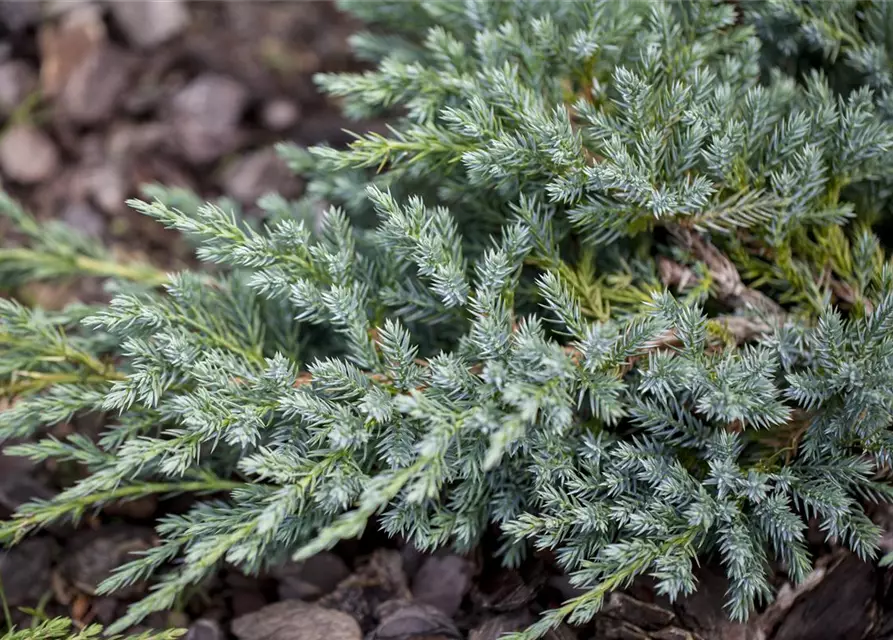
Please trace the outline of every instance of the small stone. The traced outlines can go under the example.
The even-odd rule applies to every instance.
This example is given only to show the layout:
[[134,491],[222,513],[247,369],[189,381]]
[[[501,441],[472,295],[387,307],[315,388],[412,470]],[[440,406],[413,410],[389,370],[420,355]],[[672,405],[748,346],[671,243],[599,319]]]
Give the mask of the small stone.
[[117,161],[126,161],[143,154],[154,152],[164,147],[166,142],[173,137],[170,124],[158,123],[135,124],[125,123],[118,126],[113,126],[105,141],[105,154],[109,159]]
[[586,593],[586,589],[575,586],[570,582],[570,577],[564,574],[549,577],[547,582],[548,586],[558,591],[561,596],[564,600],[569,600]]
[[[410,543],[404,543],[400,548],[400,554],[403,567],[405,573],[408,578],[413,579],[415,575],[428,555]],[[321,222],[325,217],[328,207],[328,203],[323,206],[321,211],[314,211],[314,218]]]
[[360,622],[364,629],[370,628],[377,622],[375,611],[382,603],[393,600],[409,600],[411,595],[399,552],[387,549],[377,549],[356,571],[341,582],[333,592],[321,598],[317,604],[347,613]]
[[25,606],[35,606],[51,588],[53,558],[58,548],[51,538],[38,537],[27,540],[0,553],[0,572],[7,604],[12,607]]
[[262,196],[271,192],[281,193],[286,191],[288,182],[294,179],[285,164],[273,149],[264,149],[249,154],[233,163],[224,173],[222,180],[222,184],[227,194],[244,204],[253,204]]
[[546,579],[546,573],[538,564],[533,571],[523,575],[518,571],[510,569],[488,572],[483,579],[473,584],[469,595],[474,606],[480,609],[497,613],[504,613],[513,612],[525,607],[533,601]]
[[[67,555],[61,567],[64,577],[79,590],[90,595],[94,594],[99,584],[111,575],[112,571],[126,562],[133,559],[133,553],[151,548],[154,531],[150,528],[122,526],[104,528],[99,531],[84,531],[76,535],[66,550]],[[133,597],[143,591],[144,585],[139,584],[116,591],[115,596],[121,598]]]
[[103,211],[108,214],[118,214],[124,209],[128,186],[120,163],[108,163],[93,169],[88,173],[87,182],[87,190],[93,202]]
[[52,498],[54,494],[49,488],[35,477],[35,467],[31,462],[23,458],[0,454],[0,517],[7,518],[23,504],[36,499],[46,500]]
[[629,622],[606,617],[596,617],[594,627],[594,637],[606,640],[650,640],[649,634],[635,625]]
[[132,65],[130,57],[123,51],[113,46],[103,46],[94,52],[79,66],[71,72],[59,96],[58,105],[62,113],[76,123],[83,125],[93,125],[108,120],[113,113],[130,82]]
[[184,640],[225,640],[224,633],[216,621],[205,619],[201,619],[196,621],[190,626],[187,634]]
[[25,62],[21,60],[11,60],[0,64],[0,114],[7,115],[11,113],[22,103],[24,99],[37,88],[37,76],[33,69]]
[[876,605],[877,578],[874,567],[853,554],[848,554],[828,572],[827,578],[818,583],[815,588],[799,597],[775,631],[772,640],[797,640],[805,638],[833,638],[843,640],[857,640],[865,637],[872,623],[873,609]]
[[229,77],[214,73],[205,73],[195,79],[173,97],[172,101],[173,123],[182,152],[189,161],[196,163],[207,163],[234,149],[239,141],[237,127],[248,100],[248,93],[242,85]]
[[399,600],[386,602],[381,605],[376,613],[380,619],[380,624],[370,633],[369,640],[409,640],[413,638],[423,638],[427,640],[456,640],[462,637],[451,618],[447,616],[439,609],[430,605]]
[[646,631],[653,631],[661,629],[669,625],[675,617],[673,612],[656,605],[638,600],[622,593],[615,592],[610,595],[607,605],[603,609],[603,614],[616,618],[627,621]]
[[[62,211],[59,217],[65,223],[74,229],[88,236],[100,238],[105,228],[105,224],[101,214],[88,204],[83,202],[70,202]],[[111,505],[104,510],[109,513],[113,513],[110,509]]]
[[189,25],[189,13],[184,3],[178,0],[167,0],[162,2],[155,0],[131,0],[126,2],[116,1],[110,3],[112,15],[130,42],[138,48],[152,48],[169,40],[183,31]]
[[699,633],[711,640],[742,640],[747,636],[747,624],[730,621],[723,607],[723,594],[727,593],[729,588],[728,578],[722,568],[714,565],[702,565],[696,572],[698,589],[691,594],[676,601],[674,610],[683,627]]
[[695,636],[688,631],[675,627],[669,627],[650,634],[650,640],[695,640],[701,636]]
[[333,591],[341,581],[348,577],[350,572],[347,566],[341,558],[330,552],[322,552],[301,563],[294,563],[287,565],[279,570],[275,575],[279,580],[278,592],[280,599],[308,599],[320,597]]
[[265,127],[273,131],[280,132],[284,131],[295,125],[300,117],[300,110],[297,104],[289,100],[281,98],[277,98],[266,103],[263,107],[261,114],[261,119]]
[[347,614],[295,600],[287,600],[270,605],[254,613],[236,618],[232,624],[232,633],[240,640],[361,640],[362,634],[359,626],[355,620]]
[[417,573],[413,582],[413,596],[417,601],[435,606],[449,616],[455,615],[471,585],[471,578],[473,574],[473,565],[468,559],[453,555],[441,557],[432,557],[426,560]]
[[267,605],[267,601],[263,594],[258,590],[257,585],[252,585],[252,588],[237,588],[232,591],[231,600],[231,606],[233,617],[248,615],[261,609]]
[[8,29],[13,32],[20,32],[39,22],[41,18],[41,8],[39,2],[16,0],[5,0],[0,3],[0,22]]
[[76,11],[82,11],[89,10],[101,15],[101,9],[94,0],[44,0],[43,5],[44,18],[54,19]]
[[59,155],[54,142],[43,132],[30,124],[22,124],[12,127],[0,140],[0,169],[6,177],[23,184],[34,184],[42,182],[53,175],[59,169]]
[[84,6],[68,4],[71,8],[58,24],[47,22],[41,26],[38,38],[41,57],[40,76],[42,92],[47,97],[54,97],[64,88],[73,72],[79,68],[105,44],[108,35],[100,12],[97,7],[89,5]]
[[92,599],[90,606],[91,613],[95,616],[97,621],[104,625],[109,625],[118,619],[119,601],[114,598],[105,596]]
[[469,640],[499,640],[503,635],[521,630],[529,626],[534,622],[534,618],[528,611],[524,610],[517,613],[500,615],[492,618],[472,629],[469,635]]

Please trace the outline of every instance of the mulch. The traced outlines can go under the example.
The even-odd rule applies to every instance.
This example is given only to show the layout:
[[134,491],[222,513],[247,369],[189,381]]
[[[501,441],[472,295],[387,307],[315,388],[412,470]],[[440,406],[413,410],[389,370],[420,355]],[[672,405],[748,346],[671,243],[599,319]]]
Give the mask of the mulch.
[[[361,68],[351,57],[345,40],[358,26],[327,2],[106,2],[49,0],[44,2],[0,2],[0,184],[38,217],[62,219],[125,253],[172,269],[192,262],[187,244],[123,205],[148,182],[187,187],[206,197],[228,196],[250,210],[257,198],[272,190],[294,198],[303,188],[272,152],[271,144],[283,140],[341,145],[348,141],[338,109],[315,90],[313,74]],[[467,556],[423,553],[374,533],[301,564],[289,564],[255,577],[228,567],[194,593],[178,610],[147,619],[147,627],[189,626],[191,640],[361,640],[456,639],[490,640],[531,623],[537,614],[578,593],[546,554],[538,554],[517,570],[503,569],[490,558],[489,543]],[[782,640],[893,638],[891,573],[816,540],[817,569],[797,588],[777,578],[778,599],[745,625],[729,623],[722,606],[726,585],[721,573],[708,564],[700,569],[698,593],[680,602],[668,603],[646,579],[609,598],[603,613],[583,628],[562,627],[551,633],[553,639]],[[96,586],[127,556],[154,543],[153,518],[180,505],[152,498],[113,506],[85,519],[78,528],[57,526],[0,555],[4,594],[20,626],[32,618],[20,607],[73,617],[81,623],[114,621],[129,603],[147,592],[142,583],[112,597],[96,595]],[[73,470],[59,467],[34,467],[24,461],[0,455],[0,515],[6,517],[24,501],[58,492]],[[98,288],[41,285],[28,291],[34,301],[56,308],[78,298],[102,295]],[[56,431],[95,433],[102,425],[84,418]],[[887,526],[892,515],[881,510],[875,516]],[[359,130],[381,123],[350,123]]]

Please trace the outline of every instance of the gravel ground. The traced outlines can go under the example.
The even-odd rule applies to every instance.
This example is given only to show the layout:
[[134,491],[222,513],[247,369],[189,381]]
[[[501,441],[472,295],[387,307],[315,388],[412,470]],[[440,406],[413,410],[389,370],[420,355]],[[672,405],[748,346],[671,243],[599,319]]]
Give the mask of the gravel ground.
[[[59,1],[0,2],[0,183],[40,218],[60,218],[128,253],[171,269],[190,261],[190,251],[178,238],[124,207],[124,201],[150,181],[188,187],[208,197],[226,195],[249,207],[266,191],[298,196],[303,186],[273,155],[270,144],[282,140],[340,145],[346,142],[337,110],[316,92],[311,79],[315,72],[354,69],[345,39],[357,26],[326,2],[105,2]],[[373,534],[311,559],[258,577],[225,570],[193,594],[180,610],[147,620],[147,626],[189,626],[189,640],[410,640],[490,640],[529,624],[537,613],[576,594],[545,553],[515,572],[493,564],[487,543],[472,556],[426,555]],[[718,572],[702,567],[698,595],[673,605],[660,597],[646,580],[610,598],[604,612],[583,629],[558,628],[550,639],[781,640],[893,638],[890,574],[817,542],[818,569],[797,589],[779,580],[780,598],[746,626],[728,623],[720,606],[727,586]],[[148,587],[140,584],[111,598],[95,595],[96,585],[130,553],[154,544],[151,522],[159,514],[183,506],[153,499],[117,505],[85,520],[77,530],[59,526],[0,555],[0,572],[9,605],[71,616],[81,622],[113,620]],[[5,518],[23,501],[57,492],[72,470],[32,466],[0,455],[0,510]],[[32,300],[51,307],[100,292],[82,288],[40,286],[27,291]],[[102,426],[94,420],[81,420],[56,431],[95,433]],[[887,511],[875,515],[887,526],[893,519]],[[29,616],[15,612],[16,622],[27,625]]]

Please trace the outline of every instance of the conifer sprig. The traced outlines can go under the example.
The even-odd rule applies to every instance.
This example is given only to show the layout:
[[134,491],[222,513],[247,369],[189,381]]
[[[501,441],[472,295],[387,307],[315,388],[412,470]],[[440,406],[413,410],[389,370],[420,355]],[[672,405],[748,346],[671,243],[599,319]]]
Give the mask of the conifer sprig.
[[[318,79],[355,116],[393,112],[389,134],[360,134],[348,149],[280,147],[292,167],[308,177],[307,196],[297,203],[272,195],[257,203],[267,216],[259,225],[243,219],[232,203],[203,204],[190,194],[154,187],[131,206],[191,238],[210,272],[172,274],[156,287],[121,286],[109,304],[50,315],[13,303],[0,305],[0,376],[12,408],[0,414],[0,437],[24,437],[84,412],[105,411],[110,423],[98,441],[37,439],[11,450],[39,461],[54,458],[80,462],[90,473],[51,501],[26,505],[0,532],[11,542],[60,518],[75,518],[114,499],[189,491],[198,498],[190,511],[158,521],[159,545],[123,567],[102,586],[103,593],[154,576],[159,583],[112,631],[166,607],[226,562],[252,572],[292,557],[304,558],[376,525],[422,549],[471,549],[494,527],[502,533],[502,561],[517,565],[531,552],[548,549],[585,594],[548,613],[520,636],[532,640],[563,621],[582,623],[594,617],[608,594],[647,574],[672,599],[694,591],[698,558],[711,553],[727,569],[729,616],[741,620],[772,596],[772,566],[800,582],[812,566],[805,524],[815,518],[828,539],[869,560],[881,533],[865,513],[866,502],[889,502],[893,491],[880,472],[891,463],[893,394],[893,269],[883,240],[893,140],[882,78],[845,88],[829,67],[790,70],[778,57],[778,37],[787,20],[830,25],[824,33],[855,61],[881,35],[853,16],[851,3],[662,3],[598,1],[476,2],[405,1],[345,4],[387,34],[359,35],[354,42],[376,69]],[[54,270],[18,269],[21,279],[85,274],[70,260]]]

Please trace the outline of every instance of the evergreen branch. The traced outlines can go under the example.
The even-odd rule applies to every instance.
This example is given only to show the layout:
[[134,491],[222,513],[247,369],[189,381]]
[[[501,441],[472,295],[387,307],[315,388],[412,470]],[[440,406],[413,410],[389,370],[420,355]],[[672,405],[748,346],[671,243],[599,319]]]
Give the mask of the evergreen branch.
[[223,480],[216,478],[202,481],[167,483],[144,483],[97,492],[86,495],[71,495],[65,492],[48,501],[35,501],[24,504],[16,513],[13,519],[0,527],[0,540],[14,544],[33,531],[66,518],[76,523],[87,509],[119,500],[130,500],[158,494],[197,493],[204,493],[234,490],[243,487],[245,483]]

